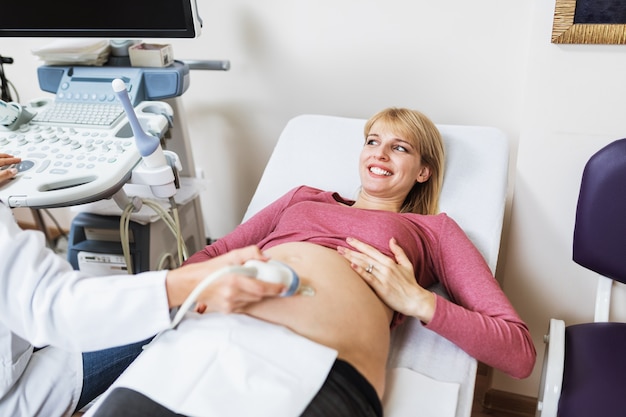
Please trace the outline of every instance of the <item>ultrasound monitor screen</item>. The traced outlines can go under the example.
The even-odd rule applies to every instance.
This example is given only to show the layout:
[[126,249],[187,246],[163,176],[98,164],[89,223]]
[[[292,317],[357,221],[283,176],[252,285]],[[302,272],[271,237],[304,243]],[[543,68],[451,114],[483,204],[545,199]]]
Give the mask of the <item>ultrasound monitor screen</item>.
[[199,36],[201,22],[197,14],[195,0],[106,0],[102,1],[84,0],[37,0],[33,1],[11,0],[0,6],[0,36],[9,37],[89,37],[139,39],[146,38],[193,38]]

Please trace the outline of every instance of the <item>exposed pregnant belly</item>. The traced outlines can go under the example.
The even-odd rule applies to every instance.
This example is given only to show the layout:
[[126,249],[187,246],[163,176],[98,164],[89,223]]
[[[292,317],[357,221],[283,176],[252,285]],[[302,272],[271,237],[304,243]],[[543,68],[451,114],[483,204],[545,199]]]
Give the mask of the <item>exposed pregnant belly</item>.
[[271,258],[288,264],[300,277],[302,284],[311,286],[315,292],[314,296],[297,295],[290,297],[268,299],[247,309],[246,313],[264,320],[283,325],[301,335],[338,351],[338,357],[349,362],[367,378],[381,397],[384,391],[385,368],[389,346],[389,328],[392,312],[350,266],[348,262],[334,250],[308,243],[296,242],[279,245],[266,251]]

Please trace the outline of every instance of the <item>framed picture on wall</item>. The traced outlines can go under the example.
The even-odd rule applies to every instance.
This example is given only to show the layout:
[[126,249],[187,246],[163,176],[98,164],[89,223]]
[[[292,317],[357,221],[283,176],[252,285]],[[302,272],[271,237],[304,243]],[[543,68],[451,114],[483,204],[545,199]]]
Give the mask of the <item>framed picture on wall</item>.
[[556,0],[552,36],[552,43],[565,44],[626,44],[626,1],[622,0]]

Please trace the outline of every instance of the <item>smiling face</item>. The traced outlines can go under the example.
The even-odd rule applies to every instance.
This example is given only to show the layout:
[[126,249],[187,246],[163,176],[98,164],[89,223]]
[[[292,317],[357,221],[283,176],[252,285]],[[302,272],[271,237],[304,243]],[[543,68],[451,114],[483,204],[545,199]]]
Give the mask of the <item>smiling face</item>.
[[426,182],[430,176],[430,168],[422,162],[421,156],[417,149],[417,144],[397,133],[383,120],[377,120],[371,127],[366,137],[364,146],[361,152],[359,168],[362,188],[360,197],[366,201],[382,204],[395,211],[399,211],[406,197],[416,182]]

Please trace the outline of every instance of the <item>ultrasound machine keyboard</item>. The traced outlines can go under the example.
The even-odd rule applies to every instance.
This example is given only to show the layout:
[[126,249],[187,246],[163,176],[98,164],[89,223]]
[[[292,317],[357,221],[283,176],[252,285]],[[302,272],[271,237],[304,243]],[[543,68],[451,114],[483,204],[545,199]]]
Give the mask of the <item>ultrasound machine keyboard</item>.
[[67,125],[111,126],[123,115],[124,110],[122,106],[118,104],[100,104],[73,102],[56,102],[35,115],[34,122],[40,122]]
[[14,127],[5,123],[0,129],[0,153],[12,154],[23,159],[16,167],[18,172],[15,178],[0,184],[0,203],[13,207],[47,208],[73,206],[112,197],[128,182],[132,180],[133,170],[142,160],[128,119],[121,102],[117,100],[111,84],[114,79],[121,79],[126,86],[130,100],[144,131],[160,139],[164,138],[172,125],[173,113],[171,106],[161,100],[181,95],[189,85],[188,66],[176,60],[171,66],[165,68],[66,66],[44,65],[38,68],[39,87],[44,91],[55,94],[54,100],[50,97],[30,102],[23,110],[34,117]]
[[[91,184],[95,186],[103,176],[113,181],[103,187],[104,190],[120,187],[129,177],[122,174],[122,178],[108,177],[109,172],[129,173],[140,159],[132,138],[120,139],[114,137],[113,131],[85,128],[42,126],[34,124],[27,124],[15,132],[0,132],[0,151],[19,157],[23,160],[17,165],[18,175],[14,181],[20,180],[20,189],[8,197],[8,205],[14,207],[25,206],[38,207],[37,197],[46,197],[47,202],[40,205],[49,207],[64,206],[72,202],[81,203],[85,198],[102,197],[76,194],[81,185]],[[50,198],[58,194],[57,202]],[[89,187],[92,193],[95,188]]]
[[[73,123],[42,122],[43,107],[34,119],[13,131],[0,131],[0,153],[10,154],[23,159],[16,167],[19,171],[16,177],[7,183],[0,185],[0,201],[11,207],[30,207],[34,208],[61,207],[86,203],[106,198],[119,189],[130,179],[132,169],[140,162],[141,156],[135,144],[133,134],[124,114],[111,126],[93,125]],[[144,102],[135,108],[141,113],[140,122],[149,126],[151,131],[162,134],[169,129],[167,120],[164,116],[141,111],[145,108],[154,107],[155,102]]]

